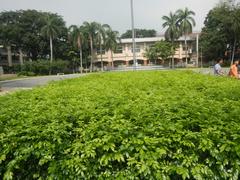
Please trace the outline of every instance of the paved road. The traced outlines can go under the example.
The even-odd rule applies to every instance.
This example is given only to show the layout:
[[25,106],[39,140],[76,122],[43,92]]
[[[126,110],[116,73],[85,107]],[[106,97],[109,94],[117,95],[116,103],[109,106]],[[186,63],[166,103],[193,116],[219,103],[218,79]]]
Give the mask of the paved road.
[[49,76],[35,77],[23,79],[12,80],[4,81],[0,81],[0,86],[3,91],[11,91],[19,89],[30,89],[34,87],[39,86],[45,85],[52,81],[57,81],[61,80],[74,78],[82,76],[81,74],[73,74],[69,75],[61,75]]

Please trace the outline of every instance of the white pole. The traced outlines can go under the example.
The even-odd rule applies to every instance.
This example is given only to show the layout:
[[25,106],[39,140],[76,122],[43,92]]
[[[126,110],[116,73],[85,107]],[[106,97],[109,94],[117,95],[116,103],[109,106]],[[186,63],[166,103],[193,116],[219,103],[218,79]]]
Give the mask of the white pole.
[[196,65],[198,68],[199,64],[199,35],[197,32],[196,43],[196,48],[197,58]]
[[136,69],[137,64],[136,55],[136,48],[135,35],[134,20],[134,13],[133,4],[133,0],[131,0],[131,14],[132,28],[132,48],[133,58],[134,68]]

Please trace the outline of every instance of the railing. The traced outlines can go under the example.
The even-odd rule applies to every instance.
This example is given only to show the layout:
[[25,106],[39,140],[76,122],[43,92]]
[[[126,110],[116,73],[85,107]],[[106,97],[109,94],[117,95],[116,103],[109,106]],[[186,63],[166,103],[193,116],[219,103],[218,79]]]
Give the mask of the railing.
[[116,67],[112,68],[112,67],[107,68],[107,71],[128,71],[139,70],[137,71],[144,70],[160,70],[169,69],[169,67],[165,67],[160,65],[154,65],[152,66],[134,66],[120,67]]

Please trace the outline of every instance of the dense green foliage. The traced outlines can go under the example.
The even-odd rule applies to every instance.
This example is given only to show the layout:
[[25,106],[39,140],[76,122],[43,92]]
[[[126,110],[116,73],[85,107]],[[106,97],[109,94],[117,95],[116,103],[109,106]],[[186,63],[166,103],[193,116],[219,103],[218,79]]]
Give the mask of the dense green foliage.
[[[156,37],[157,33],[156,30],[152,29],[135,29],[136,37],[139,38],[152,37]],[[121,38],[132,38],[132,30],[127,30],[126,32],[121,35]]]
[[0,97],[0,178],[9,179],[31,179],[35,178],[48,179],[200,179],[239,179],[240,163],[240,115],[240,85],[238,81],[231,79],[201,75],[190,72],[173,71],[157,72],[135,72],[100,74],[89,75],[78,79],[63,81],[30,91],[20,92],[10,95]]
[[[20,10],[18,11],[8,11],[0,12],[0,43],[6,51],[8,51],[9,56],[7,56],[0,58],[0,64],[3,64],[2,60],[8,60],[8,67],[4,67],[5,71],[11,72],[13,70],[11,56],[12,52],[18,55],[19,64],[24,64],[27,60],[36,61],[39,59],[50,59],[51,62],[57,59],[64,59],[75,65],[72,67],[73,71],[85,68],[93,71],[94,66],[93,62],[97,53],[101,49],[101,53],[105,49],[114,50],[114,43],[109,43],[110,42],[116,42],[118,38],[118,34],[108,25],[95,22],[84,22],[81,26],[71,25],[68,29],[64,20],[60,15],[52,13],[33,10]],[[104,43],[108,41],[108,43]]]
[[174,55],[176,47],[175,44],[169,43],[171,42],[164,41],[160,41],[156,43],[151,47],[147,49],[146,48],[146,53],[144,54],[146,58],[150,59],[149,60],[154,62],[155,61],[158,59],[162,59],[160,60],[164,61],[170,58],[170,56]]
[[240,56],[239,50],[240,46],[239,47],[240,41],[240,4],[235,4],[236,1],[228,0],[222,2],[210,11],[207,16],[204,23],[205,25],[202,31],[200,41],[202,49],[205,59],[209,61],[214,60],[219,57],[224,57],[228,60],[232,60],[235,58],[239,58]]
[[[166,28],[165,35],[166,40],[170,41],[172,44],[172,46],[174,46],[174,42],[181,36],[184,35],[184,39],[185,45],[184,43],[185,50],[185,54],[187,54],[187,41],[186,36],[191,33],[192,33],[193,26],[195,26],[195,21],[193,17],[191,17],[195,15],[195,12],[192,11],[187,8],[183,9],[180,9],[178,10],[174,13],[170,12],[169,15],[170,16],[163,16],[162,19],[164,20],[163,27],[164,28]],[[172,68],[174,68],[174,53],[172,53]],[[186,64],[188,60],[188,59],[186,56]],[[173,51],[173,49],[170,50]]]
[[64,53],[62,53],[68,49],[65,44],[67,37],[67,29],[64,21],[61,16],[51,13],[44,12],[40,12],[35,10],[22,10],[18,11],[6,11],[0,13],[0,43],[4,45],[16,46],[18,48],[22,49],[25,55],[31,59],[35,60],[41,57],[42,58],[46,57],[49,53],[49,39],[42,35],[42,28],[46,25],[45,18],[47,16],[51,16],[54,20],[54,24],[59,32],[54,41],[55,46],[54,51],[56,54],[56,58],[62,57],[63,59]]
[[52,75],[53,74],[62,73],[72,73],[70,65],[68,61],[58,60],[55,61],[51,63],[47,60],[38,60],[36,61],[23,63],[25,64],[21,66],[19,65],[14,66],[16,73],[17,71],[19,75],[28,75],[33,73],[35,75],[49,75],[51,70]]

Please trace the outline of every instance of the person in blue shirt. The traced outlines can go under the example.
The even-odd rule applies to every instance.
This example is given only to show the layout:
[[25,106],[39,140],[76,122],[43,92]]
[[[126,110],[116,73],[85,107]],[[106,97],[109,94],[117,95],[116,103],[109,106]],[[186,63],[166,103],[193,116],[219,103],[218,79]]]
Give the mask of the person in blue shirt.
[[221,66],[223,63],[223,59],[221,58],[219,58],[217,62],[218,63],[214,65],[214,74],[217,75],[224,75],[224,73]]

